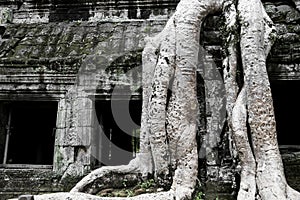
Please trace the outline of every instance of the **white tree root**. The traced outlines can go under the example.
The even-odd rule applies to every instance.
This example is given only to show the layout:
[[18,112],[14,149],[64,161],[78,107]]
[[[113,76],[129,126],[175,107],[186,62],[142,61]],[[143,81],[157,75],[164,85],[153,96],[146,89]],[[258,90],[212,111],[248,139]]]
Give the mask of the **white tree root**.
[[[133,161],[127,165],[115,166],[105,166],[97,169],[93,171],[86,176],[73,187],[70,192],[83,192],[91,194],[95,194],[99,192],[99,191],[108,187],[108,186],[111,187],[113,182],[115,182],[119,185],[122,186],[122,182],[124,179],[129,180],[136,183],[138,182],[138,177],[139,169],[137,165]],[[118,177],[114,178],[112,177],[114,173]]]
[[256,181],[259,195],[263,200],[270,199],[286,199],[286,182],[283,172],[283,168],[281,159],[277,144],[275,120],[273,110],[271,91],[266,68],[266,56],[263,42],[264,40],[264,25],[263,12],[261,8],[261,2],[257,0],[245,1],[247,0],[239,0],[238,9],[240,13],[241,29],[241,48],[242,58],[245,75],[245,84],[247,88],[247,102],[249,118],[248,121],[250,125],[255,157],[257,162]]
[[256,193],[256,179],[255,181],[256,168],[255,159],[253,155],[252,150],[250,145],[247,130],[247,120],[246,97],[246,90],[244,86],[236,101],[236,103],[233,109],[232,116],[232,123],[234,139],[237,148],[240,161],[241,168],[240,181],[240,188],[238,193],[237,200],[254,200]]
[[161,193],[156,193],[142,194],[138,196],[132,197],[101,197],[84,193],[56,193],[52,194],[36,195],[33,196],[34,200],[71,200],[69,199],[76,200],[144,200],[148,199],[163,200],[173,200],[174,198],[172,193],[170,192],[159,192]]
[[[236,72],[236,47],[233,39],[235,34],[231,34],[228,39],[228,48],[227,52],[228,56],[224,61],[224,74],[225,86],[227,94],[227,109],[229,126],[231,126],[234,139],[240,160],[241,170],[241,174],[240,188],[238,194],[238,200],[249,200],[260,199],[264,200],[271,199],[290,199],[294,200],[299,199],[299,192],[292,189],[287,185],[283,170],[283,166],[277,143],[275,120],[269,81],[266,69],[266,58],[272,46],[275,32],[273,23],[265,11],[261,1],[257,0],[238,0],[239,21],[241,25],[240,41],[241,49],[242,64],[244,72],[244,85],[236,100],[237,93]],[[229,7],[231,1],[228,1],[225,13],[227,29],[230,29],[230,25],[235,23],[235,7]],[[248,138],[247,127],[248,122],[250,126],[251,138]],[[252,149],[250,144],[254,145]],[[249,118],[247,122],[247,115]]]
[[223,11],[225,18],[225,30],[227,34],[225,39],[225,43],[229,46],[224,50],[228,52],[226,52],[226,56],[222,63],[223,67],[223,71],[224,83],[226,94],[226,103],[227,119],[229,131],[228,139],[229,141],[229,149],[233,158],[237,158],[237,154],[235,144],[233,137],[234,133],[232,129],[232,111],[236,101],[238,95],[239,89],[237,82],[237,69],[238,65],[237,60],[238,60],[237,49],[237,41],[238,36],[237,31],[237,14],[235,5],[233,1],[229,0],[223,3]]
[[226,106],[228,117],[228,123],[237,151],[240,160],[239,165],[241,166],[240,179],[240,187],[237,198],[239,200],[254,200],[256,192],[255,169],[255,161],[249,141],[248,137],[247,128],[246,88],[244,86],[238,96],[237,71],[237,36],[237,15],[235,5],[232,1],[226,1],[223,6],[223,10],[225,17],[226,31],[228,35],[226,39],[227,46],[227,56],[224,60],[223,64],[224,68],[224,80],[226,92],[227,101]]
[[[247,91],[246,102],[248,114],[248,121],[251,131],[251,135],[253,147],[253,151],[256,163],[256,177],[257,193],[262,200],[273,199],[281,200],[290,199],[288,186],[284,174],[282,161],[278,147],[275,121],[273,104],[269,80],[266,68],[266,59],[272,45],[273,24],[266,14],[264,9],[260,0],[239,0],[238,6],[240,25],[241,23],[241,53],[244,72],[244,80]],[[292,194],[297,196],[297,193]],[[253,199],[252,194],[250,199]]]

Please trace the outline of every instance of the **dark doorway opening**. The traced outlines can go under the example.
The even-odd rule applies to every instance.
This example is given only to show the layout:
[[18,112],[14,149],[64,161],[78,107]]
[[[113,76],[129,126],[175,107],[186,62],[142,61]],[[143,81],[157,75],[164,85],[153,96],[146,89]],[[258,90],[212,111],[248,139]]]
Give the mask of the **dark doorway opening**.
[[2,140],[5,137],[5,142],[0,143],[5,146],[2,149],[2,155],[3,164],[22,164],[45,165],[53,165],[53,160],[55,133],[57,110],[57,102],[53,101],[16,101],[12,102],[1,102],[1,109],[6,112],[1,116],[2,124],[6,127],[1,129]]
[[141,100],[113,100],[113,102],[109,100],[97,100],[95,103],[97,118],[101,128],[101,130],[98,130],[99,142],[98,146],[99,150],[99,161],[98,165],[116,165],[127,164],[135,155],[138,150],[139,146],[139,135],[141,119],[142,104]]
[[276,125],[279,145],[297,146],[298,144],[300,147],[299,134],[299,125],[300,101],[300,97],[298,93],[300,88],[300,80],[288,80],[290,81],[283,80],[277,81],[272,81],[271,84],[275,114],[276,121]]

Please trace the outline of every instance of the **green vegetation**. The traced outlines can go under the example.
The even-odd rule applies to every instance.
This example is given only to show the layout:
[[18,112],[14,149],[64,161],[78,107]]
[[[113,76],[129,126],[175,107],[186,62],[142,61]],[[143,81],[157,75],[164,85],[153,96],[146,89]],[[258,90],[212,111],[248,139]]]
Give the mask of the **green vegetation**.
[[128,187],[127,181],[125,178],[122,183],[122,184],[124,188],[116,189],[105,189],[99,192],[98,195],[98,196],[107,197],[130,197],[145,193],[157,192],[158,190],[158,189],[154,180],[155,179],[150,179],[140,183],[137,185],[133,187]]
[[203,194],[200,190],[196,195],[194,199],[195,200],[204,200],[204,192]]

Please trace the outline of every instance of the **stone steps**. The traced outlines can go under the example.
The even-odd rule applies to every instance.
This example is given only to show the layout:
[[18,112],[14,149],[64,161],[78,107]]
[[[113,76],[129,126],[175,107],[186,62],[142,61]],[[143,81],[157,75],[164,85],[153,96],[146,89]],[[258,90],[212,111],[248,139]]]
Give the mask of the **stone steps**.
[[31,194],[35,194],[64,191],[66,189],[59,182],[59,177],[54,174],[51,169],[0,169],[0,200],[5,200],[5,199],[18,197],[20,195],[29,193]]

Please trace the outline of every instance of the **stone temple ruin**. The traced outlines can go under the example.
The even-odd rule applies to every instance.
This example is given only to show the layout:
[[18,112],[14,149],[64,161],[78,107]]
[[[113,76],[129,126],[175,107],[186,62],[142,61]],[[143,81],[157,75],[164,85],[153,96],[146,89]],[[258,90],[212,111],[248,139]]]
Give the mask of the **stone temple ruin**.
[[[28,193],[32,194],[67,191],[85,174],[91,170],[104,165],[114,165],[125,164],[134,157],[138,149],[138,139],[141,108],[141,54],[146,37],[154,35],[162,30],[168,18],[173,13],[178,1],[156,0],[129,1],[79,0],[72,1],[58,0],[0,0],[0,199],[5,199]],[[300,191],[300,142],[297,135],[299,131],[297,115],[300,111],[298,90],[300,86],[300,1],[264,0],[264,7],[278,28],[278,38],[268,58],[268,70],[273,95],[279,142],[284,162],[287,179],[291,186]],[[206,114],[199,116],[199,132],[203,145],[200,151],[201,169],[200,177],[205,185],[206,199],[213,199],[217,196],[221,199],[234,199],[237,177],[233,168],[234,162],[230,153],[230,143],[225,123],[219,123],[224,114],[216,112],[215,103],[224,101],[223,97],[214,97],[214,89],[208,89],[203,80],[199,77],[199,93],[200,109]],[[217,14],[207,18],[203,27],[201,43],[207,53],[199,62],[222,70],[222,17]]]

